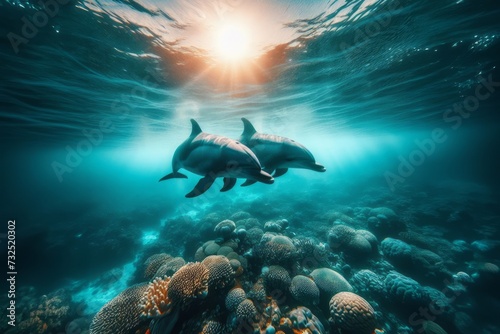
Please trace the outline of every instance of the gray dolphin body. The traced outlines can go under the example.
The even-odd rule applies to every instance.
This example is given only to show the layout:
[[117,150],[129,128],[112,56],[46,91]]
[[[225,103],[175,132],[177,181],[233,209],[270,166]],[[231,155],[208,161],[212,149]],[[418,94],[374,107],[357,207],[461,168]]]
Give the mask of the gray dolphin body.
[[[244,129],[240,141],[254,152],[265,171],[270,174],[275,171],[273,177],[278,177],[286,173],[289,168],[298,168],[307,169],[319,172],[326,172],[325,167],[316,163],[315,158],[307,148],[301,144],[288,138],[269,134],[258,133],[250,122],[246,118],[242,118],[244,125]],[[249,179],[241,186],[246,186],[255,183],[254,181]]]
[[179,169],[183,168],[193,173],[204,176],[197,184],[191,192],[185,196],[189,198],[199,196],[209,189],[217,177],[224,177],[224,183],[223,187],[220,191],[227,191],[234,187],[237,178],[245,178],[254,182],[260,182],[268,184],[272,184],[274,180],[272,176],[262,170],[260,163],[255,155],[249,148],[237,141],[226,137],[202,132],[201,128],[195,120],[191,118],[192,128],[191,135],[176,149],[172,161],[172,166],[173,172],[163,177],[159,181],[175,178],[187,178],[187,176],[178,172]]

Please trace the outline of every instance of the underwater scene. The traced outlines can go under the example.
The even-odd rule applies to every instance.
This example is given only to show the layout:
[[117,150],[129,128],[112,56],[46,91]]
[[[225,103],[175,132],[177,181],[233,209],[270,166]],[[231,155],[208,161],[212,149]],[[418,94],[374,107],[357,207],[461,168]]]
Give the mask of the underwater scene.
[[0,0],[1,250],[2,268],[0,333],[11,334],[439,334],[500,334],[500,3],[496,0],[11,0]]

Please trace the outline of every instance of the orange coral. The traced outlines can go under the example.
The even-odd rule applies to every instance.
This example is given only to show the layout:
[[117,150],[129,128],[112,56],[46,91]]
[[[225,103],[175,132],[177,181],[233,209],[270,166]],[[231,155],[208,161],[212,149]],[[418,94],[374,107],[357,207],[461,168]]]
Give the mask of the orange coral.
[[149,285],[141,300],[141,306],[143,310],[143,316],[148,317],[155,317],[169,312],[171,307],[171,302],[168,297],[168,288],[170,281],[169,277],[162,278],[164,279],[157,278],[152,281]]

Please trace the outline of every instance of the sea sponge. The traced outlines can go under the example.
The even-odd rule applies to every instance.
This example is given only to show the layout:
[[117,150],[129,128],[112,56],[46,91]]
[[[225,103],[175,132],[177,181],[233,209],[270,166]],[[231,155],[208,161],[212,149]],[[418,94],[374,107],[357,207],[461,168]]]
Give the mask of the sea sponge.
[[226,219],[220,222],[215,226],[214,231],[218,236],[223,238],[224,239],[228,239],[230,238],[233,231],[235,230],[236,226],[234,222],[234,221]]
[[321,298],[326,298],[330,300],[332,296],[340,292],[346,291],[351,292],[353,289],[349,283],[342,275],[335,271],[331,269],[327,268],[320,268],[314,270],[310,275],[314,280],[320,291]]
[[376,323],[375,313],[374,310],[368,302],[360,296],[354,293],[348,292],[340,292],[332,297],[330,301],[330,321],[334,328],[354,334],[370,334],[375,331]]
[[140,302],[144,294],[148,289],[148,283],[142,283],[129,287],[102,307],[100,311],[95,315],[90,326],[90,334],[124,334],[133,333],[143,325],[144,325],[144,321],[141,316],[143,311],[140,305]]
[[294,309],[289,312],[288,317],[292,321],[294,333],[299,333],[322,334],[327,333],[324,328],[320,320],[306,307],[301,306]]
[[385,289],[388,296],[390,300],[398,302],[405,305],[408,304],[412,305],[421,303],[423,301],[424,293],[422,286],[416,281],[395,271],[390,271],[386,277],[384,281]]
[[156,317],[170,311],[171,303],[168,297],[168,288],[170,280],[169,276],[162,279],[157,278],[152,281],[148,286],[146,291],[141,299],[140,304],[143,310],[142,317]]
[[161,278],[165,276],[171,276],[187,263],[185,261],[182,257],[176,257],[168,260],[160,267],[159,267],[154,276],[156,278]]
[[291,279],[289,274],[287,270],[281,266],[273,265],[268,268],[268,270],[264,272],[263,277],[264,285],[266,290],[269,294],[276,290],[287,291],[289,288],[291,283]]
[[261,258],[265,264],[273,265],[271,264],[282,265],[288,265],[295,259],[296,255],[296,248],[291,239],[285,236],[279,235],[274,235],[267,233],[262,236],[260,244],[256,248],[256,255]]
[[159,253],[161,254],[155,254],[149,257],[144,263],[144,278],[149,279],[153,278],[158,269],[165,263],[173,257],[168,254],[164,253]]
[[174,305],[180,305],[181,308],[186,308],[195,300],[199,298],[205,298],[208,293],[209,270],[204,264],[196,262],[197,263],[188,263],[176,272],[172,277],[169,284],[168,297]]
[[293,297],[298,301],[302,302],[306,305],[312,304],[313,305],[317,305],[319,302],[319,298],[320,292],[317,286],[314,281],[310,278],[302,275],[297,275],[292,279],[290,287],[290,292]]
[[208,268],[209,274],[209,278],[208,282],[209,292],[214,291],[220,291],[232,286],[234,283],[234,272],[231,265],[229,261],[225,256],[217,255],[213,255],[205,258],[201,263]]
[[235,311],[239,304],[246,299],[246,294],[244,290],[240,288],[234,288],[230,290],[226,296],[225,300],[225,304],[226,308],[230,311]]
[[257,315],[257,310],[254,305],[251,299],[245,299],[240,303],[236,309],[236,315],[239,320],[252,321],[254,320],[256,315]]

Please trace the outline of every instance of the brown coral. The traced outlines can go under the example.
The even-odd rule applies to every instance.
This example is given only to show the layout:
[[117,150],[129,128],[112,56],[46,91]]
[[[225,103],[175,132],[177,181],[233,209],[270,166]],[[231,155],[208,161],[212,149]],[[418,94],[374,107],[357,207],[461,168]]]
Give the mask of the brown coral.
[[209,274],[208,286],[210,291],[215,291],[222,290],[233,285],[234,283],[234,272],[230,263],[228,259],[224,256],[217,255],[213,255],[205,258],[201,263],[208,268]]
[[370,304],[364,299],[358,295],[350,292],[340,292],[333,296],[330,302],[330,321],[334,327],[355,334],[370,334],[374,332],[376,325],[375,313]]
[[143,317],[156,317],[161,315],[169,311],[171,306],[171,303],[168,297],[168,288],[170,281],[169,277],[162,278],[164,279],[157,278],[153,280],[153,282],[149,283],[148,287],[141,300],[140,304],[143,310]]
[[93,318],[90,328],[90,334],[126,334],[135,332],[142,324],[141,318],[142,310],[140,306],[140,300],[148,288],[148,283],[141,283],[133,286],[125,290],[105,305],[103,307]]
[[179,305],[183,308],[186,308],[194,300],[206,297],[208,293],[208,289],[209,271],[207,267],[201,263],[195,262],[197,263],[188,263],[180,269],[173,275],[169,284],[168,297],[174,305]]

